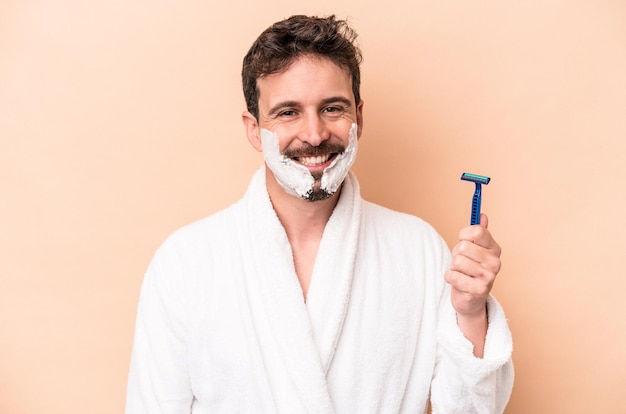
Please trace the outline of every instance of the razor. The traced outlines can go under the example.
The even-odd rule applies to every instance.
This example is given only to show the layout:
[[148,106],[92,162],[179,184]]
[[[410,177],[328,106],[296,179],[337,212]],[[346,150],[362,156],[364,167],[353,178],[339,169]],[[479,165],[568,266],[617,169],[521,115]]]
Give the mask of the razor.
[[480,224],[481,196],[481,190],[482,184],[488,185],[490,181],[489,177],[474,174],[466,173],[462,173],[461,180],[467,181],[475,183],[475,191],[473,195],[472,202],[471,215],[470,224],[473,225]]

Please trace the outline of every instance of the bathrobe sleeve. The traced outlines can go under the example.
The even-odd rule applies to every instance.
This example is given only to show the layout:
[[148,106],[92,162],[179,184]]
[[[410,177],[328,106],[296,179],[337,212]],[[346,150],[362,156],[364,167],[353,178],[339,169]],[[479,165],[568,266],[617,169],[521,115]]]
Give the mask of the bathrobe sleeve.
[[146,273],[141,290],[136,322],[135,335],[127,388],[126,414],[190,414],[193,396],[190,385],[186,342],[188,327],[184,279],[180,276],[181,270],[176,264],[176,255],[165,245],[157,252]]
[[449,286],[446,285],[441,305],[438,332],[438,351],[434,377],[431,386],[431,401],[433,414],[444,413],[471,413],[490,414],[503,413],[512,391],[514,372],[511,358],[512,348],[512,340],[510,331],[502,308],[493,296],[489,297],[487,306],[489,322],[483,358],[478,358],[473,355],[473,345],[462,333],[456,322],[456,314],[450,300]]

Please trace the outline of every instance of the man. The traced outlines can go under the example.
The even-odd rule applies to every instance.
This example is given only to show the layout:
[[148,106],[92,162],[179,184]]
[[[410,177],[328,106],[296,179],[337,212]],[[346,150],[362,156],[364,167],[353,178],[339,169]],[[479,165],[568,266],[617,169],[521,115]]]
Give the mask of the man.
[[360,51],[353,45],[356,35],[343,20],[295,16],[270,26],[255,42],[244,59],[242,77],[248,110],[241,116],[249,142],[264,155],[265,165],[253,177],[245,197],[233,206],[176,232],[161,246],[148,269],[141,294],[128,388],[127,413],[425,413],[430,399],[434,413],[502,413],[512,388],[511,336],[502,310],[489,292],[500,267],[500,249],[487,229],[487,218],[483,215],[481,224],[460,230],[460,243],[450,252],[435,231],[420,219],[380,207],[361,199],[357,180],[349,171],[356,154],[363,125],[363,103],[359,94]]

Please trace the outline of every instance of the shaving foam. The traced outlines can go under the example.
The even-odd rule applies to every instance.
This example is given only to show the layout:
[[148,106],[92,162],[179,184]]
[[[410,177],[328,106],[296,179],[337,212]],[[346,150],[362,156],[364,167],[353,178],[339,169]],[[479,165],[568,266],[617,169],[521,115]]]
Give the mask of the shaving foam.
[[358,146],[357,131],[357,125],[353,123],[350,130],[348,146],[343,153],[339,154],[325,170],[324,170],[321,181],[321,188],[330,194],[334,194],[344,180],[348,173],[356,158]]
[[[283,189],[290,194],[305,199],[312,193],[315,180],[308,168],[281,154],[279,148],[279,139],[277,134],[266,129],[261,129],[261,140],[264,158],[268,166]],[[358,146],[357,131],[357,125],[353,123],[350,130],[348,145],[345,151],[335,157],[329,166],[324,169],[321,180],[321,188],[330,195],[335,193],[347,175],[356,158]]]

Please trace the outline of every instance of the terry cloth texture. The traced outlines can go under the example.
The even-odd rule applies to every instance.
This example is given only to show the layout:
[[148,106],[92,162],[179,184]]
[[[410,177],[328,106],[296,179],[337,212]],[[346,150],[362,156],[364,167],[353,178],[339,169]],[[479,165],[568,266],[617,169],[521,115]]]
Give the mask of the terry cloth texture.
[[128,386],[126,414],[189,413],[424,413],[430,397],[434,413],[502,413],[511,393],[513,378],[511,335],[503,311],[494,298],[488,301],[489,325],[484,359],[474,358],[471,345],[458,328],[444,275],[451,258],[446,244],[430,226],[419,218],[390,210],[361,199],[357,179],[351,173],[346,180],[337,206],[325,227],[306,302],[296,276],[290,244],[267,194],[263,167],[254,176],[245,196],[231,207],[173,233],[157,251],[142,286]]

